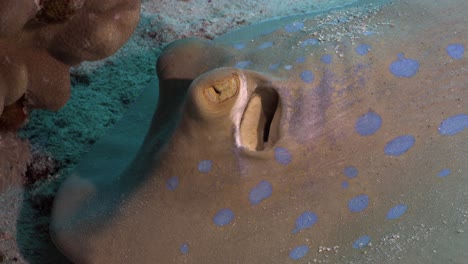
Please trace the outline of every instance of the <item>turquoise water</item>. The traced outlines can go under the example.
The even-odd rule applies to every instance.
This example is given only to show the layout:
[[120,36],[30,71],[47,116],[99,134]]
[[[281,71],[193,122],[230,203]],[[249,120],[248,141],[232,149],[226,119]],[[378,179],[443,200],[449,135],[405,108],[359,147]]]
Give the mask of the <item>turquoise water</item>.
[[[58,114],[38,111],[32,114],[31,121],[22,133],[34,143],[46,146],[60,162],[62,173],[68,176],[79,162],[78,169],[87,172],[99,172],[110,177],[118,175],[132,159],[142,141],[151,117],[141,113],[152,113],[156,107],[157,89],[145,94],[138,101],[140,105],[129,106],[146,86],[156,87],[154,62],[160,51],[156,48],[138,47],[138,39],[134,39],[108,64],[90,73],[77,70],[78,76],[87,75],[92,86],[75,78],[72,100]],[[468,258],[464,252],[467,241],[465,224],[468,210],[465,205],[467,192],[465,185],[466,171],[447,164],[434,168],[434,176],[441,180],[441,186],[428,188],[419,195],[404,193],[399,196],[392,196],[394,206],[389,208],[381,218],[395,223],[393,231],[369,235],[364,233],[351,239],[343,234],[343,241],[347,239],[347,248],[354,250],[352,256],[341,255],[343,251],[326,244],[315,244],[316,236],[303,236],[304,241],[297,241],[295,248],[289,245],[284,247],[285,262],[294,260],[298,263],[307,263],[311,261],[328,261],[327,253],[343,260],[333,263],[464,263]],[[270,35],[281,26],[288,33],[293,33],[297,29],[302,30],[300,22],[311,14],[300,16],[288,17],[234,31],[217,38],[218,43],[234,43],[233,49],[247,49],[252,38]],[[48,223],[48,215],[42,215],[41,211],[25,205],[18,227],[22,251],[32,263],[39,263],[29,251],[33,248],[38,251],[51,252],[43,249],[47,246],[27,242],[33,236],[31,218]],[[400,137],[389,137],[382,152],[389,156],[400,156],[404,158],[421,139],[414,135],[406,135],[401,130]],[[382,119],[372,111],[367,111],[362,120],[356,117],[357,133],[364,138],[384,130],[389,119]],[[439,129],[442,135],[466,137],[466,111],[459,115],[443,115]],[[302,235],[317,227],[322,216],[317,212],[306,211],[294,219],[290,229]],[[439,51],[454,60],[462,60],[461,64],[466,66],[466,40],[463,36],[452,40],[452,46],[444,46]],[[358,182],[365,174],[365,168],[349,166],[344,168],[342,179],[336,184],[351,192]],[[263,204],[279,188],[266,181],[252,189],[253,194],[246,198],[253,204]],[[351,213],[365,212],[374,203],[375,195],[352,195],[347,205]],[[416,75],[420,68],[408,67],[407,57],[394,55],[394,61],[404,63],[393,70],[389,61],[390,73],[397,77],[410,78]],[[214,221],[218,226],[229,226],[238,212],[224,210]],[[196,252],[196,241],[180,243],[179,253],[190,263],[190,256]],[[304,62],[305,57],[288,64],[282,63],[273,64],[269,70],[287,71]],[[323,63],[333,67],[341,55],[333,50],[321,57]],[[282,165],[290,164],[292,157],[286,148],[278,150],[276,160]],[[328,35],[324,33],[324,40],[308,38],[302,48],[318,45],[330,37],[337,42],[336,31]],[[373,46],[356,47],[356,53],[360,56],[370,56],[379,47]],[[306,83],[312,83],[317,76],[315,69],[310,69],[299,77]],[[466,153],[466,144],[454,142],[452,147],[460,153]],[[244,64],[234,64],[241,68],[258,67],[253,61],[239,60]],[[261,50],[274,48],[277,43],[269,41],[258,46]],[[38,189],[39,197],[51,197],[46,183],[42,184],[46,191]],[[168,189],[175,191],[181,182],[172,180],[167,182]],[[147,108],[130,113],[119,120],[125,110],[144,106]],[[340,25],[346,25],[346,21],[327,20],[341,30]],[[211,162],[208,170],[205,161],[200,172],[209,172],[212,167]],[[466,101],[466,89],[459,93],[460,100]],[[114,149],[111,154],[103,153],[110,145]],[[415,31],[409,25],[405,29],[413,35]],[[54,190],[63,179],[53,181]],[[417,59],[422,62],[429,54],[423,54]],[[411,197],[402,204],[399,197]],[[41,239],[50,243],[49,238],[42,235]],[[113,157],[117,160],[98,160],[104,158]],[[467,157],[453,156],[456,161]],[[119,125],[113,130],[108,130],[115,124]],[[112,156],[120,152],[128,155]],[[143,19],[140,28],[147,25]],[[384,227],[376,225],[374,231]],[[439,12],[445,14],[442,5]],[[434,71],[444,71],[434,67]],[[323,1],[317,4],[330,4]],[[424,71],[425,63],[420,67]]]

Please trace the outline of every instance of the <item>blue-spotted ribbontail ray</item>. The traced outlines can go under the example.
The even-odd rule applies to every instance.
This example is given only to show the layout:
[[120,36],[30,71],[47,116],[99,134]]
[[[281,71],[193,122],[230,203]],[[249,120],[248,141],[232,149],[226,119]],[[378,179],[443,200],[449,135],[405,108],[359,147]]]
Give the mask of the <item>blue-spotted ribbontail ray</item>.
[[[170,44],[157,61],[159,90],[148,89],[131,111],[108,137],[102,140],[64,183],[55,200],[51,230],[55,243],[68,258],[77,263],[466,263],[468,239],[468,72],[465,48],[468,42],[467,0],[437,1],[413,0],[374,3],[334,10],[330,13],[285,18],[264,23],[231,33],[212,41],[189,39]],[[157,100],[157,107],[150,124],[146,122],[154,109]]]

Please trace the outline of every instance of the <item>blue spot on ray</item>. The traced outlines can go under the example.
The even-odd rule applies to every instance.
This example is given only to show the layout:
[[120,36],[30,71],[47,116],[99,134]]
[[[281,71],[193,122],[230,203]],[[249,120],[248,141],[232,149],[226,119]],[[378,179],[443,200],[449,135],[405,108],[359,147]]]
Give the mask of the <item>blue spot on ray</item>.
[[388,211],[386,217],[387,219],[392,220],[396,219],[400,217],[405,213],[407,209],[407,205],[403,204],[399,204],[395,206]]
[[186,254],[188,254],[189,250],[189,245],[186,243],[185,243],[181,245],[179,249],[181,253],[185,255]]
[[352,178],[354,178],[358,176],[358,169],[352,166],[348,166],[344,168],[343,172],[347,177],[351,179]]
[[240,61],[236,63],[235,67],[241,69],[247,68],[251,63],[252,65],[252,62],[248,60],[246,61]]
[[233,46],[235,49],[240,50],[244,49],[247,45],[245,44],[247,43],[235,43]]
[[457,134],[461,132],[466,128],[468,128],[468,115],[466,114],[459,114],[450,117],[442,121],[438,129],[440,135],[453,135]]
[[292,260],[297,260],[303,258],[309,251],[309,247],[306,245],[296,246],[290,253],[289,256]]
[[249,196],[249,200],[252,205],[256,205],[260,203],[263,200],[271,196],[272,192],[272,184],[265,180],[263,180],[258,184],[250,191]]
[[295,226],[294,230],[292,232],[293,234],[297,233],[301,230],[312,227],[318,220],[318,218],[316,214],[310,211],[305,211],[296,219]]
[[387,143],[384,148],[384,152],[386,155],[393,156],[399,156],[407,152],[415,143],[415,138],[411,135],[403,135],[395,138]]
[[450,175],[451,171],[450,169],[446,168],[442,169],[440,172],[439,170],[438,177],[445,177],[449,175]]
[[348,208],[350,212],[360,212],[367,208],[367,207],[369,203],[369,198],[367,195],[363,194],[359,195],[358,195],[352,198],[348,201]]
[[279,68],[280,64],[281,63],[274,63],[276,64],[272,64],[269,66],[269,70],[275,70]]
[[398,59],[394,61],[391,63],[389,68],[391,73],[396,76],[399,77],[403,77],[408,78],[414,76],[418,71],[420,66],[418,61],[413,59],[405,58],[404,59],[403,54],[399,53],[401,54],[398,54]]
[[211,171],[212,165],[212,161],[210,160],[203,160],[198,163],[198,170],[203,173],[207,173]]
[[214,215],[213,222],[218,226],[223,226],[230,223],[233,219],[234,218],[234,214],[232,210],[225,208],[220,210],[219,210],[215,216]]
[[371,46],[367,44],[360,44],[355,50],[357,54],[361,55],[362,56],[368,54],[368,53],[371,49]]
[[306,83],[310,83],[313,82],[314,78],[314,74],[310,71],[308,70],[304,70],[306,71],[302,71],[300,74],[301,79]]
[[277,162],[283,165],[287,165],[288,164],[292,161],[292,157],[290,152],[285,148],[281,147],[276,147],[274,153],[275,151],[275,158]]
[[296,63],[304,63],[306,59],[304,56],[300,56],[302,57],[299,57],[296,59]]
[[365,114],[359,117],[357,120],[355,124],[355,128],[356,132],[362,136],[368,136],[372,135],[377,132],[380,128],[382,124],[382,120],[380,116],[377,113],[370,111]]
[[341,185],[341,187],[345,189],[349,187],[349,182],[345,181],[343,181]]
[[301,47],[305,47],[311,45],[315,45],[319,44],[319,40],[315,38],[311,38],[304,40],[300,45]]
[[273,43],[271,42],[265,42],[258,46],[259,49],[265,49],[273,46]]
[[370,236],[364,235],[355,240],[352,246],[352,247],[356,249],[360,249],[368,245],[371,239]]
[[172,191],[176,189],[177,189],[177,188],[179,184],[179,182],[178,177],[174,176],[175,177],[172,177],[166,181],[166,185],[167,189],[168,189]]
[[285,31],[289,33],[293,33],[299,31],[304,27],[304,23],[302,22],[292,22],[294,23],[285,26]]
[[446,51],[449,56],[453,59],[462,59],[464,54],[464,45],[456,43],[455,44],[451,44],[446,47]]
[[326,54],[321,57],[321,62],[325,63],[326,64],[331,64],[332,60],[332,55],[330,54]]

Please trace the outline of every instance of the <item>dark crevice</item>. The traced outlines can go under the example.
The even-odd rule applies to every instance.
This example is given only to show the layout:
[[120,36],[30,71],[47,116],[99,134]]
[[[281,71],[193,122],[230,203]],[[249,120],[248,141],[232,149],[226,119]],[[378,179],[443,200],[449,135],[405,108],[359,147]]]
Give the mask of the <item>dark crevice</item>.
[[278,120],[279,118],[279,97],[277,92],[274,89],[261,87],[256,89],[249,99],[249,101],[244,111],[240,126],[240,137],[242,146],[250,150],[258,151],[262,150],[276,142],[278,138],[279,124]]

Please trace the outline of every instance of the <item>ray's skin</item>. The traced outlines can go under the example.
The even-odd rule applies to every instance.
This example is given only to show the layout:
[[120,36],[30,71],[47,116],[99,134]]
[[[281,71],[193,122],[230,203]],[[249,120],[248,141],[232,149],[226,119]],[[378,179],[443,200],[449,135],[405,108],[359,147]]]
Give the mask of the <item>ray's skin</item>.
[[[344,36],[339,40],[318,41],[313,34],[321,24],[312,18],[302,18],[279,26],[248,41],[243,41],[242,31],[212,42],[185,40],[171,44],[158,59],[159,103],[143,145],[129,166],[121,173],[105,175],[87,168],[86,162],[64,183],[56,198],[51,229],[55,244],[75,263],[310,263],[457,263],[466,260],[466,226],[468,207],[468,83],[466,47],[468,32],[465,18],[468,4],[465,0],[448,1],[442,5],[420,1],[396,1],[361,19],[363,25],[374,25],[372,33],[362,29],[358,39]],[[108,150],[111,156],[123,155],[124,143],[118,142],[119,147]]]

